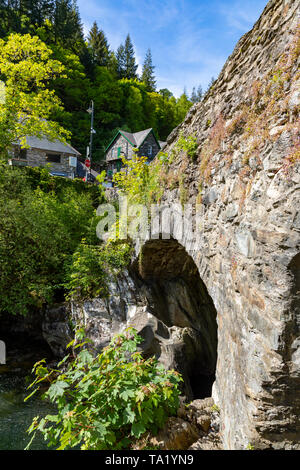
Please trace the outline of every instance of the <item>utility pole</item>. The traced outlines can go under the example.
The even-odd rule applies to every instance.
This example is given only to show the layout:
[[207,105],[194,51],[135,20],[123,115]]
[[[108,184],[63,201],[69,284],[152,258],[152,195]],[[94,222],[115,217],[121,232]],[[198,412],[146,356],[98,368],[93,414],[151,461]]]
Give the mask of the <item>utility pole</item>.
[[93,127],[94,125],[94,102],[92,99],[88,110],[87,111],[91,116],[91,120],[90,137],[89,154],[90,166],[89,170],[90,176],[90,182],[91,180],[91,172],[92,154],[92,150],[93,136],[96,132]]

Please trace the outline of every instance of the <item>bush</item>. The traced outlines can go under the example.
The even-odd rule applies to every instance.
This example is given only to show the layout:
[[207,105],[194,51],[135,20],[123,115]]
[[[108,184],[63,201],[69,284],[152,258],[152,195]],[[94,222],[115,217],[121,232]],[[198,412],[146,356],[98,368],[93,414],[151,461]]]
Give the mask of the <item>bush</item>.
[[46,303],[51,303],[57,298],[61,299],[65,273],[64,268],[66,261],[75,252],[83,237],[88,239],[90,244],[97,243],[95,205],[101,201],[102,195],[97,187],[84,187],[84,183],[60,178],[51,177],[45,169],[25,169],[11,168],[3,164],[0,175],[0,313],[19,314],[25,314],[33,308],[40,308]]
[[195,135],[188,136],[186,139],[182,133],[181,133],[175,147],[178,151],[182,150],[193,160],[195,160],[197,156],[198,144],[197,139]]
[[152,203],[157,202],[161,197],[163,193],[163,188],[160,179],[160,171],[164,161],[157,158],[150,164],[148,164],[147,157],[139,157],[136,153],[132,159],[127,160],[125,157],[122,157],[123,169],[115,174],[113,180],[116,185],[128,198],[130,204],[144,204],[148,206]]
[[67,299],[84,299],[101,296],[105,298],[108,294],[107,279],[109,273],[115,273],[129,264],[131,251],[131,247],[126,243],[121,243],[117,242],[106,245],[99,246],[95,245],[88,245],[84,239],[71,258],[71,262],[66,264],[66,275],[67,281],[64,285],[68,292]]
[[[28,398],[38,390],[41,383],[46,382],[51,384],[44,397],[57,405],[57,414],[34,419],[27,433],[34,435],[27,447],[28,449],[37,431],[42,432],[49,446],[55,446],[59,450],[78,447],[82,450],[128,449],[133,440],[140,438],[147,430],[154,434],[163,426],[167,417],[176,413],[179,405],[179,395],[178,384],[182,379],[176,371],[167,371],[153,358],[145,360],[137,350],[137,346],[142,340],[133,328],[129,328],[122,334],[115,336],[108,347],[100,354],[94,357],[87,351],[85,342],[76,345],[82,349],[75,359],[68,364],[65,371],[47,369],[42,360],[34,366],[36,378],[31,387],[38,385]],[[69,360],[67,356],[60,364]],[[76,343],[72,342],[73,348]]]

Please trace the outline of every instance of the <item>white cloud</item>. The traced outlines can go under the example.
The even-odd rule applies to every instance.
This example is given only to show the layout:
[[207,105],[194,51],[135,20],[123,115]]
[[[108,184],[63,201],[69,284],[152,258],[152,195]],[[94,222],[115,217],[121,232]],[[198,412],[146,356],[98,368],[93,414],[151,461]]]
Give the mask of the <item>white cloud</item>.
[[159,88],[168,88],[178,97],[182,92],[185,85],[190,93],[192,88],[200,84],[205,88],[208,84],[212,76],[217,77],[227,57],[232,51],[239,36],[249,30],[257,19],[268,0],[213,0],[209,2],[202,0],[153,0],[149,2],[145,0],[79,0],[79,7],[84,23],[84,30],[86,35],[96,19],[99,28],[103,29],[113,50],[117,49],[129,32],[134,45],[138,66],[138,73],[142,73],[142,66],[146,51],[150,47],[152,51],[153,62],[156,67],[157,84]]
[[237,1],[231,2],[230,6],[228,5],[221,8],[220,12],[225,19],[228,25],[232,28],[241,32],[244,32],[250,30],[262,11],[267,2],[266,0],[244,0],[243,2]]

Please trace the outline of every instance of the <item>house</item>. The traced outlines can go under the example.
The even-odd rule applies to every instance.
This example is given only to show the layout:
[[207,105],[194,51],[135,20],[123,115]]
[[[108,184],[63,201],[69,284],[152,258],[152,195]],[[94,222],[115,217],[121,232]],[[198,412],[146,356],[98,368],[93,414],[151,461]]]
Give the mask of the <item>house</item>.
[[147,157],[149,162],[153,160],[156,155],[161,151],[165,143],[158,140],[152,128],[135,133],[131,133],[121,130],[120,129],[105,151],[105,157],[107,168],[107,179],[111,180],[114,173],[120,171],[122,164],[122,156],[126,156],[126,159],[131,159],[134,154],[134,149],[138,149],[137,155]]
[[13,144],[9,164],[15,166],[20,166],[43,167],[50,163],[51,166],[50,173],[57,176],[72,177],[76,176],[77,158],[81,154],[70,145],[62,143],[58,139],[52,142],[46,138],[39,138],[32,136],[28,136],[26,139],[30,148],[27,149],[21,148],[19,144]]

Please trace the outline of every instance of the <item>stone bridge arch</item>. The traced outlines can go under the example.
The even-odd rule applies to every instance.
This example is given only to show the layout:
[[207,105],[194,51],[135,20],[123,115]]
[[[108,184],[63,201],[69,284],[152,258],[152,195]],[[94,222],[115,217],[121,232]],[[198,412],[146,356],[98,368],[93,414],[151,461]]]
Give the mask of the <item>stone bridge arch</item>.
[[[221,256],[207,257],[202,245],[188,253],[183,240],[147,240],[136,248],[136,257],[132,267],[136,277],[138,288],[146,298],[149,311],[171,329],[175,326],[193,328],[196,333],[189,349],[186,345],[181,351],[178,365],[188,377],[194,396],[201,397],[212,395],[221,412],[221,430],[224,446],[229,449],[245,449],[249,443],[256,448],[281,448],[284,438],[286,447],[298,445],[299,433],[299,341],[298,336],[300,276],[300,254],[295,255],[291,261],[281,260],[273,265],[273,273],[268,263],[258,262],[256,267],[249,268],[249,256],[238,256],[241,266],[237,267],[232,263],[232,250],[223,251]],[[190,363],[192,367],[184,370],[184,354],[192,348],[195,354]],[[257,284],[250,279],[254,275],[261,279],[261,290],[256,289]],[[197,350],[197,340],[203,348]],[[255,245],[255,232],[251,241]],[[208,381],[203,380],[206,374]]]
[[194,260],[176,239],[167,240],[148,240],[141,248],[138,256],[132,267],[137,279],[138,289],[146,299],[148,311],[158,319],[162,325],[171,330],[173,348],[173,365],[184,375],[187,398],[203,398],[211,396],[217,361],[217,314],[214,304],[200,275]]

